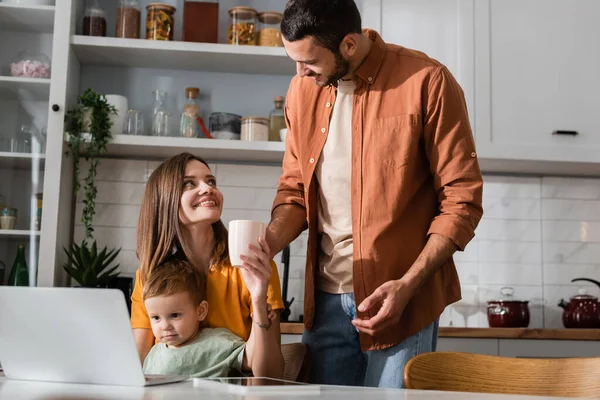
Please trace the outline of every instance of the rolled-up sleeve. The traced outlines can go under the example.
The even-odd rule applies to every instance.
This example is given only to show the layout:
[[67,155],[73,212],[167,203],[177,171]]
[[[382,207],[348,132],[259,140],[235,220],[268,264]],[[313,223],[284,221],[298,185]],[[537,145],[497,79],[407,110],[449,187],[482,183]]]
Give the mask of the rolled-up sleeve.
[[475,143],[469,121],[463,91],[446,67],[439,67],[432,73],[425,102],[426,112],[424,116],[424,136],[425,146],[439,201],[439,211],[431,223],[428,234],[439,234],[452,240],[460,251],[464,250],[475,234],[475,230],[483,214],[482,199],[483,181],[475,148]]
[[282,165],[282,174],[279,181],[276,196],[273,203],[272,210],[275,210],[278,206],[286,204],[295,204],[305,208],[304,191],[304,184],[298,157],[297,147],[295,143],[294,126],[290,122],[289,113],[291,112],[287,103],[284,110],[288,132],[286,136],[286,148]]

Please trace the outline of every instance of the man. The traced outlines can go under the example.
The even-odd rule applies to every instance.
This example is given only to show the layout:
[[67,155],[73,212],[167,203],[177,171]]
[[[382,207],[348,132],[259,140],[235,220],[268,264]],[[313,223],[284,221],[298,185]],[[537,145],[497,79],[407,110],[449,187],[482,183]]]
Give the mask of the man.
[[403,387],[403,370],[407,361],[418,353],[435,351],[439,316],[446,306],[461,299],[460,287],[452,255],[457,250],[465,250],[481,217],[482,178],[477,159],[463,92],[446,67],[422,53],[384,42],[375,31],[361,29],[360,14],[353,0],[290,0],[286,7],[281,27],[286,53],[297,63],[297,74],[290,84],[285,110],[288,129],[283,169],[266,238],[275,254],[308,227],[309,232],[305,284],[305,329],[302,341],[309,346],[312,357],[312,381],[316,383],[389,387]]

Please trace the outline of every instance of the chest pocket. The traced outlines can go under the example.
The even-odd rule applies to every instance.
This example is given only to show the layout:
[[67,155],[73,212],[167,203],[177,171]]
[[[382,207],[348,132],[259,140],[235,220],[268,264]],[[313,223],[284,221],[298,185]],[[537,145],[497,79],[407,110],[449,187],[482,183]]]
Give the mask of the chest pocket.
[[418,158],[419,154],[419,142],[421,138],[422,126],[420,114],[406,114],[376,119],[374,122],[370,140],[371,146],[370,153],[378,159],[380,164],[393,169],[399,169]]

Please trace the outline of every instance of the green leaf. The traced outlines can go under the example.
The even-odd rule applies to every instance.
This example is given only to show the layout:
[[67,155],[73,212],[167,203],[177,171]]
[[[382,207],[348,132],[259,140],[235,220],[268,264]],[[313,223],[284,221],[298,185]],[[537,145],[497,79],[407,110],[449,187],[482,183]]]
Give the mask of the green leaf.
[[88,269],[91,267],[91,262],[90,253],[86,245],[82,245],[80,248],[80,255],[82,262],[82,266]]
[[100,270],[103,270],[111,264],[121,251],[121,248],[118,249],[116,249],[110,250],[112,251],[107,254],[107,259],[104,261]]
[[[99,280],[101,280],[108,276],[109,276],[115,271],[119,268],[120,265],[118,263],[117,265],[113,267],[107,271],[99,277]],[[118,276],[119,274],[120,273],[115,274]]]
[[95,240],[94,241],[91,247],[90,256],[92,259],[92,260],[96,259],[97,253],[97,244]]
[[87,287],[96,287],[97,285],[97,278],[93,273],[92,269],[87,269],[83,275],[82,283],[82,286]]

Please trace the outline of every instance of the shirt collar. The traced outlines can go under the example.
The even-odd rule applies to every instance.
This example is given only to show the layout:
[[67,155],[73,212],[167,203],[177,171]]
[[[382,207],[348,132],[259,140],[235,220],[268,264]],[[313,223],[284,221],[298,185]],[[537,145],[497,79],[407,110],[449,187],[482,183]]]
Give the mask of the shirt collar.
[[370,52],[355,72],[356,77],[357,76],[368,84],[374,83],[376,79],[386,53],[386,45],[382,38],[376,31],[369,29],[363,29],[363,34],[373,41]]

